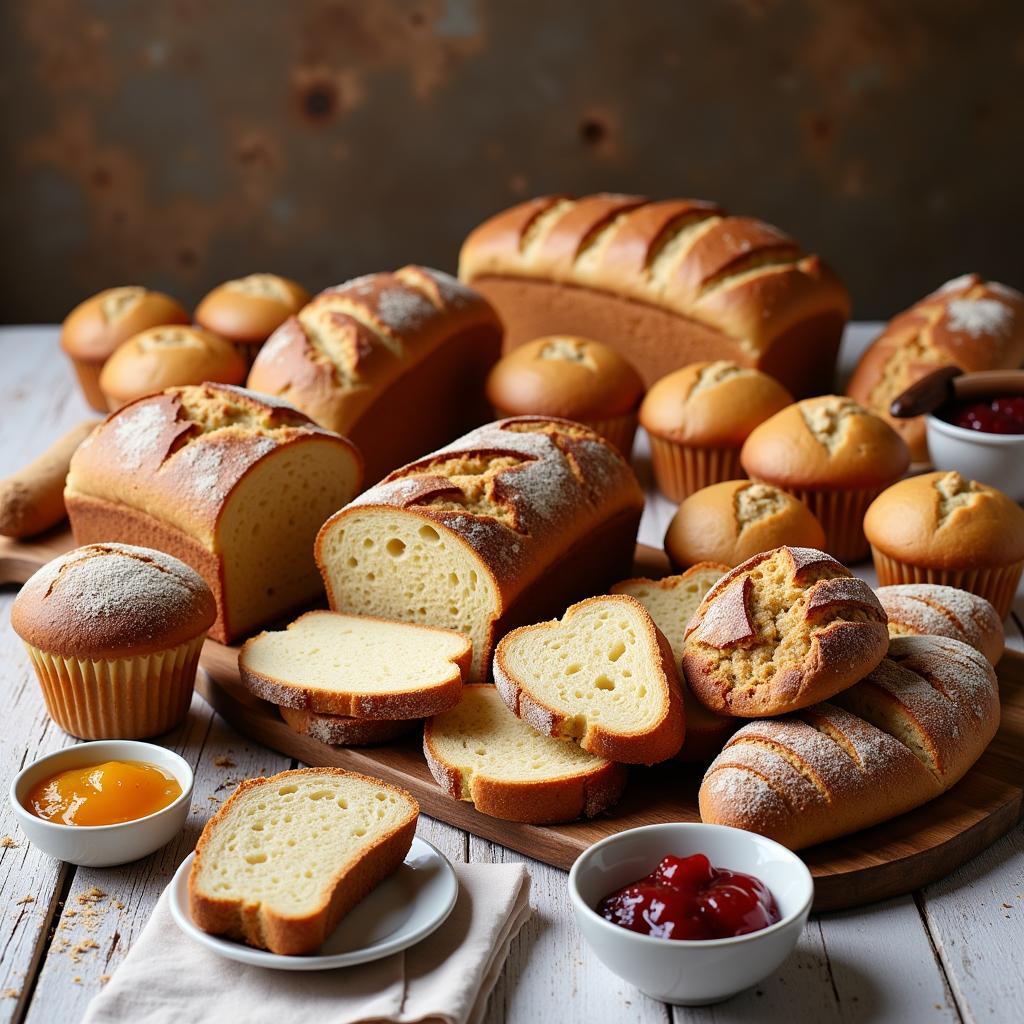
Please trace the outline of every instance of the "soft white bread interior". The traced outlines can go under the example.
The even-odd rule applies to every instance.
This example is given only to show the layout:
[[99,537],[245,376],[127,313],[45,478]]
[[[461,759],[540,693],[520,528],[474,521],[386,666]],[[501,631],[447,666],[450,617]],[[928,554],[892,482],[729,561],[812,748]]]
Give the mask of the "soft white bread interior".
[[496,688],[511,711],[545,735],[574,738],[588,752],[624,763],[656,763],[678,754],[684,738],[684,717],[679,679],[670,646],[641,604],[631,596],[617,595],[590,598],[568,608],[562,619],[521,627],[508,634],[497,646],[493,669]]
[[626,767],[588,753],[571,740],[542,735],[510,712],[492,685],[465,686],[459,705],[426,721],[424,732],[424,754],[434,779],[452,798],[472,802],[480,812],[508,820],[540,824],[568,821],[601,813],[618,799],[627,779]]
[[[714,583],[730,570],[725,564],[702,562],[687,569],[684,573],[659,579],[629,579],[616,584],[611,588],[611,594],[625,594],[633,597],[642,604],[672,648],[675,666],[679,668],[686,627],[703,598]],[[706,762],[715,756],[738,725],[737,719],[712,713],[695,698],[680,672],[686,731],[685,740],[677,758],[687,762]]]
[[471,643],[460,633],[387,620],[314,610],[299,617],[283,631],[264,632],[246,642],[239,655],[240,680],[255,695],[278,705],[355,718],[408,720],[424,717],[454,706],[460,699],[463,675],[470,669]]
[[189,877],[190,910],[193,921],[206,932],[225,935],[280,954],[306,954],[319,947],[346,913],[373,888],[401,865],[411,845],[419,810],[416,802],[407,792],[369,777],[336,769],[306,768],[244,781],[202,831]]

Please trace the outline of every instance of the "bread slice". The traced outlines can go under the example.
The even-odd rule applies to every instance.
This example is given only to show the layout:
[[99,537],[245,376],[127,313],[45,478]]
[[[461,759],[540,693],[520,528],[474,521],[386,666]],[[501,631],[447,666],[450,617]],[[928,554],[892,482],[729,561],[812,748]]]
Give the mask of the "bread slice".
[[304,709],[282,707],[278,709],[284,722],[294,731],[330,745],[345,746],[360,746],[387,742],[414,731],[422,724],[420,719],[401,720],[371,719],[362,719],[349,716],[323,714]]
[[570,740],[542,735],[510,712],[493,685],[466,685],[459,705],[426,721],[424,732],[424,754],[434,779],[454,799],[469,801],[482,813],[507,820],[539,824],[563,822],[599,814],[617,801],[625,785],[628,771],[624,766],[587,753]]
[[[658,580],[634,579],[622,581],[611,588],[612,594],[625,594],[636,598],[646,609],[671,646],[677,669],[680,663],[686,627],[706,593],[731,568],[721,563],[699,562],[680,574]],[[680,677],[686,727],[685,740],[678,756],[680,760],[692,763],[709,761],[718,754],[729,737],[740,723],[734,718],[713,713],[696,699],[685,680]]]
[[677,755],[684,738],[684,714],[679,680],[670,645],[638,600],[626,595],[592,597],[569,607],[561,619],[523,627],[510,632],[497,646],[494,662],[494,679],[499,692],[512,712],[546,735],[576,739],[585,751],[619,762],[653,764]]
[[247,641],[238,656],[241,682],[256,696],[281,706],[364,719],[420,719],[458,704],[464,675],[469,669],[472,649],[469,639],[455,632],[363,616],[348,615],[327,611],[313,611],[302,615],[281,632],[265,632]]
[[366,776],[332,768],[305,768],[243,782],[201,832],[189,878],[190,915],[197,926],[208,933],[227,936],[276,953],[291,955],[311,953],[324,942],[347,912],[404,861],[413,840],[419,808],[412,796],[403,790]]

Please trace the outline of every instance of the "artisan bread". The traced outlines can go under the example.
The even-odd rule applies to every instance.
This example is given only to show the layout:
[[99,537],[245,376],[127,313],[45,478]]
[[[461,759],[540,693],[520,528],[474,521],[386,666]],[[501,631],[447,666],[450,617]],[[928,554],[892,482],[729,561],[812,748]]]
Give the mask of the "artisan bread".
[[246,642],[238,657],[241,681],[254,695],[281,706],[364,719],[413,719],[443,711],[459,702],[463,674],[469,671],[472,644],[459,633],[393,621],[314,610],[293,621],[284,631],[264,632]]
[[476,684],[465,687],[460,705],[425,722],[423,752],[434,779],[453,799],[469,801],[482,813],[507,820],[539,824],[563,822],[597,815],[612,806],[623,792],[627,777],[626,767],[588,753],[571,740],[542,735],[510,712],[493,686]]
[[639,601],[623,594],[590,598],[568,608],[561,619],[521,627],[507,634],[496,647],[493,669],[495,686],[511,712],[545,735],[575,739],[588,753],[625,763],[655,764],[678,754],[684,740],[685,724],[679,678],[670,645]]
[[226,644],[312,602],[322,592],[313,557],[313,539],[324,520],[359,490],[360,455],[347,440],[321,429],[291,407],[233,386],[206,384],[172,389],[139,399],[111,415],[76,452],[71,461],[64,497],[77,544],[118,541],[164,550],[192,566],[206,581],[216,598],[218,615],[209,635]]
[[889,640],[884,611],[869,586],[824,552],[784,546],[752,557],[719,580],[706,595],[686,629],[681,662],[685,678],[698,699],[714,712],[750,718],[783,714],[832,697],[870,672],[885,655]]
[[316,541],[316,554],[333,610],[409,621],[463,632],[473,643],[473,664],[468,681],[486,681],[495,640],[514,626],[560,612],[573,600],[605,589],[610,582],[628,573],[644,496],[629,465],[609,443],[581,425],[562,420],[524,417],[500,421],[479,429],[443,449],[390,474],[326,522]]
[[1004,630],[995,608],[985,599],[961,589],[936,584],[921,583],[878,587],[875,593],[888,617],[888,629],[891,637],[907,635],[942,635],[968,644],[982,653],[993,666],[999,661],[1005,646]]
[[890,406],[893,400],[917,380],[940,367],[954,364],[966,372],[1014,368],[1024,362],[1024,295],[1014,289],[971,273],[950,281],[891,320],[883,332],[864,353],[848,385],[847,393],[877,415],[885,418],[904,439],[915,462],[928,461],[924,417],[901,419],[890,416]]
[[[658,580],[630,579],[615,584],[611,589],[611,594],[625,594],[634,598],[642,604],[671,647],[676,667],[680,665],[686,627],[709,589],[730,569],[727,565],[703,562],[692,566],[683,573]],[[685,725],[685,740],[677,757],[684,762],[706,762],[716,755],[738,724],[734,718],[713,713],[696,700],[685,680],[681,680]]]
[[297,955],[315,952],[354,905],[401,865],[411,845],[420,808],[406,791],[366,776],[330,768],[302,768],[270,777],[244,780],[202,831],[189,877],[189,907],[192,920],[202,931],[231,938],[280,954]]
[[283,720],[293,731],[330,745],[341,746],[361,746],[389,742],[416,730],[423,723],[418,719],[370,719],[314,712],[306,708],[295,708],[280,705],[278,710]]
[[954,639],[935,636],[894,638],[886,659],[862,681],[841,695],[837,703],[822,703],[785,718],[750,722],[737,732],[709,768],[701,785],[699,800],[702,821],[752,830],[796,850],[854,832],[908,811],[951,788],[976,761],[996,733],[1000,717],[997,679],[987,660],[973,648]]
[[751,218],[728,216],[714,204],[696,200],[649,201],[635,196],[600,194],[578,199],[547,195],[499,213],[472,232],[461,249],[459,275],[493,304],[506,328],[506,351],[542,335],[579,334],[614,346],[639,370],[648,386],[677,368],[702,360],[725,359],[772,374],[797,397],[831,390],[837,348],[850,307],[847,292],[834,273],[815,256],[803,255],[796,242],[775,228]]
[[393,273],[371,274],[325,290],[281,325],[258,354],[248,378],[249,388],[287,400],[322,426],[350,438],[363,453],[368,482],[375,482],[393,469],[449,441],[491,417],[484,392],[484,378],[500,354],[501,324],[483,297],[442,272],[409,265]]

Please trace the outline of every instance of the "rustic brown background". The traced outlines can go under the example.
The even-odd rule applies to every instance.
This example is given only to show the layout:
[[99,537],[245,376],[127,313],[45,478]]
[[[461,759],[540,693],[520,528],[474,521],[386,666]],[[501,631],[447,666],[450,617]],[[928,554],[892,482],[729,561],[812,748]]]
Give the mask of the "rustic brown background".
[[8,0],[0,9],[0,99],[3,121],[0,191],[1,321],[54,321],[82,297],[108,285],[143,281],[192,302],[218,280],[255,270],[280,270],[314,288],[412,260],[452,269],[463,234],[490,213],[533,193],[614,189],[657,196],[704,196],[775,222],[833,262],[851,285],[859,317],[886,317],[948,277],[972,269],[1024,286],[1022,180],[1024,169],[1024,3],[867,0],[291,0]]

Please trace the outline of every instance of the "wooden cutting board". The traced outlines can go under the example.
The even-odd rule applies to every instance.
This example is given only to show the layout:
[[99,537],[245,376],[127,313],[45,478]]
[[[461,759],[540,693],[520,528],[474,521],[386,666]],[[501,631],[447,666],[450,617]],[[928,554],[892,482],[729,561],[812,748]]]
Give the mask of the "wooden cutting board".
[[[816,879],[815,911],[852,907],[909,892],[942,877],[989,846],[1021,820],[1024,791],[1024,656],[1009,651],[998,665],[1002,703],[1001,729],[986,753],[955,788],[923,807],[886,823],[801,853]],[[273,706],[251,696],[238,681],[237,649],[207,640],[197,687],[210,704],[241,733],[287,756],[314,766],[336,766],[373,775],[408,788],[426,814],[552,865],[565,869],[592,843],[625,829],[658,822],[699,820],[696,797],[702,770],[670,763],[650,768],[633,768],[625,796],[611,813],[593,820],[558,826],[535,826],[507,822],[481,814],[469,804],[451,800],[438,789],[425,765],[417,738],[375,747],[339,749],[290,731]],[[16,543],[0,537],[0,583],[21,583],[46,561],[73,546],[67,530],[51,533],[30,543]],[[636,575],[661,576],[669,570],[662,552],[640,545],[637,549]]]

